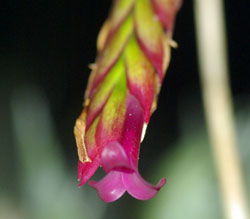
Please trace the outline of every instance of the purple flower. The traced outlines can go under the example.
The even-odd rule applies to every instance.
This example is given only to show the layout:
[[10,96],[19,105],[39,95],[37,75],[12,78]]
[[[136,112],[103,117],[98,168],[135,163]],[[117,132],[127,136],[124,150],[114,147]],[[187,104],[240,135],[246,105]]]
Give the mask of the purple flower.
[[144,200],[152,198],[165,183],[167,181],[164,179],[160,180],[157,186],[154,186],[145,181],[141,176],[138,171],[138,159],[140,142],[141,132],[144,120],[144,115],[143,110],[137,100],[131,95],[128,99],[128,103],[126,116],[124,124],[124,128],[121,141],[120,142],[116,141],[109,142],[104,148],[101,154],[101,164],[104,170],[107,174],[102,180],[98,182],[90,181],[89,184],[97,190],[100,197],[103,201],[107,202],[111,202],[116,200],[120,198],[126,191],[132,196],[137,199]]

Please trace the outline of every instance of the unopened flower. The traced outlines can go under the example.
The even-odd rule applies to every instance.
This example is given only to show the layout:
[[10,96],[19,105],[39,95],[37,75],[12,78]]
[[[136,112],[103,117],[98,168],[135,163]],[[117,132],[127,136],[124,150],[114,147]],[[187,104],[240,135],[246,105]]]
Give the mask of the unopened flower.
[[151,185],[142,178],[138,171],[138,161],[140,144],[151,115],[156,108],[157,97],[170,59],[170,47],[175,15],[180,5],[180,0],[115,0],[110,16],[104,25],[99,35],[97,44],[98,52],[96,62],[93,66],[85,96],[84,108],[76,123],[74,131],[76,139],[79,157],[78,172],[78,178],[80,182],[80,186],[85,184],[92,176],[100,165],[107,174],[100,182],[89,181],[89,185],[95,188],[103,201],[110,202],[117,200],[127,191],[132,196],[141,200],[151,199],[165,183],[165,179],[161,179],[156,186]]

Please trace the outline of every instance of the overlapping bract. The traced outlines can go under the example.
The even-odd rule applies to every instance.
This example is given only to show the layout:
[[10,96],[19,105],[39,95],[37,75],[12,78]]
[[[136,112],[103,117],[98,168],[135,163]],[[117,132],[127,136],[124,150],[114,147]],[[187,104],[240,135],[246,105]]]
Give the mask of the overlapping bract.
[[169,41],[172,34],[175,15],[180,6],[180,0],[115,0],[110,16],[104,25],[99,35],[97,44],[98,55],[89,79],[88,86],[85,95],[84,109],[77,121],[74,129],[78,150],[79,159],[78,170],[78,177],[80,181],[80,186],[85,184],[95,172],[98,167],[102,166],[107,175],[99,182],[90,181],[89,184],[97,190],[101,199],[107,202],[115,201],[127,191],[130,195],[138,199],[144,200],[152,198],[165,183],[165,179],[160,180],[156,187],[148,183],[138,173],[138,162],[140,142],[143,130],[149,122],[151,114],[155,110],[157,98],[170,57]]

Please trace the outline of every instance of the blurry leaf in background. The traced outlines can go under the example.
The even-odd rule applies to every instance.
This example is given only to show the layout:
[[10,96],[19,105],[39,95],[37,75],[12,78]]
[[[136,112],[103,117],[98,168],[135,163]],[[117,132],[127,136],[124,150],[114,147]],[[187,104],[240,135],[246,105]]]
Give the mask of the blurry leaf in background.
[[199,133],[190,133],[188,136],[186,133],[176,145],[177,150],[172,152],[169,156],[162,157],[160,164],[161,168],[159,174],[165,176],[167,179],[166,187],[162,191],[155,199],[155,201],[151,207],[151,209],[146,208],[141,211],[142,215],[140,218],[153,218],[155,214],[155,218],[170,218],[179,219],[188,218],[192,219],[199,218],[207,219],[215,218],[213,219],[220,218],[218,194],[213,166],[206,136],[198,130],[195,130]]
[[250,112],[249,97],[242,97],[242,101],[237,101],[237,115],[236,128],[237,133],[238,141],[240,147],[239,154],[240,152],[241,161],[243,165],[243,172],[244,178],[246,182],[246,187],[248,194],[248,200],[250,200],[250,116]]
[[60,143],[57,138],[55,133],[45,97],[41,91],[35,87],[26,86],[15,90],[12,100],[12,105],[11,105],[13,117],[14,130],[16,138],[17,156],[18,167],[19,180],[17,186],[20,184],[21,195],[20,196],[20,206],[23,210],[28,218],[44,219],[45,218],[83,218],[96,219],[100,218],[104,210],[102,202],[98,200],[97,196],[91,194],[87,188],[80,191],[76,184],[76,172],[69,173],[64,163],[64,158],[60,148]]
[[[186,112],[186,115],[183,115],[181,127],[184,129],[180,139],[174,147],[175,149],[167,155],[163,155],[159,164],[159,167],[155,177],[160,176],[165,176],[167,179],[166,187],[162,189],[162,192],[158,194],[150,205],[146,204],[141,206],[139,212],[138,211],[139,218],[154,218],[189,219],[197,219],[201,218],[206,219],[217,219],[222,218],[221,205],[220,203],[214,166],[206,132],[199,121],[199,128],[192,129],[193,118],[196,116]],[[242,109],[238,116],[238,134],[242,161],[245,180],[249,189],[250,183],[250,174],[249,170],[250,166],[250,150],[249,146],[250,138],[250,128],[249,107],[242,107]],[[189,123],[189,125],[182,124],[184,120]],[[248,189],[248,197],[250,195]]]
[[[18,175],[15,190],[20,191],[14,199],[7,193],[0,193],[0,218],[23,219],[61,218],[83,219],[114,218],[130,218],[157,219],[168,218],[172,219],[221,218],[221,210],[213,162],[203,122],[199,116],[200,110],[198,106],[198,112],[189,109],[191,103],[181,105],[178,115],[181,129],[179,138],[170,151],[164,152],[155,165],[150,167],[146,178],[150,180],[162,176],[167,177],[167,184],[157,196],[151,200],[143,202],[133,199],[127,195],[115,204],[108,205],[101,202],[94,190],[88,187],[80,189],[77,186],[75,167],[69,168],[65,165],[65,156],[61,150],[61,145],[57,137],[44,94],[37,87],[27,86],[15,90],[11,100],[11,109],[14,134],[15,158],[12,162],[17,168]],[[237,105],[237,131],[246,181],[249,189],[250,183],[250,150],[249,145],[250,139],[250,108],[244,105],[247,101],[243,101]],[[158,140],[157,147],[165,143]],[[147,148],[147,137],[143,144]],[[5,176],[11,175],[13,172],[7,172]],[[2,188],[10,188],[7,184]]]

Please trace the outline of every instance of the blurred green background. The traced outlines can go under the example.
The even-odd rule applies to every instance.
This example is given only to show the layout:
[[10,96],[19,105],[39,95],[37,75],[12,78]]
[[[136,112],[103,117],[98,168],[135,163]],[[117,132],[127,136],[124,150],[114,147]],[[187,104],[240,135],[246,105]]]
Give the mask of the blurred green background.
[[[143,176],[153,184],[162,177],[167,177],[167,184],[156,197],[148,201],[138,201],[127,195],[114,203],[106,204],[99,199],[95,190],[87,186],[79,189],[77,185],[77,155],[73,132],[74,123],[81,110],[84,91],[89,73],[88,64],[94,62],[96,51],[96,38],[99,30],[109,11],[111,1],[62,1],[50,0],[36,1],[26,0],[22,1],[10,0],[1,2],[0,23],[1,27],[0,42],[0,207],[0,219],[33,219],[56,218],[109,219],[117,218],[124,219],[160,219],[165,218],[169,219],[222,218],[222,212],[220,203],[214,166],[208,139],[203,110],[197,63],[192,2],[186,0],[177,18],[174,39],[179,43],[179,48],[173,50],[171,63],[161,92],[157,111],[153,115],[141,148],[139,168]],[[236,120],[237,136],[247,191],[250,198],[250,146],[250,64],[249,53],[250,49],[249,38],[248,5],[247,1],[236,1],[228,0],[225,5],[226,15],[229,57],[229,65]],[[94,176],[100,179],[101,170]]]

